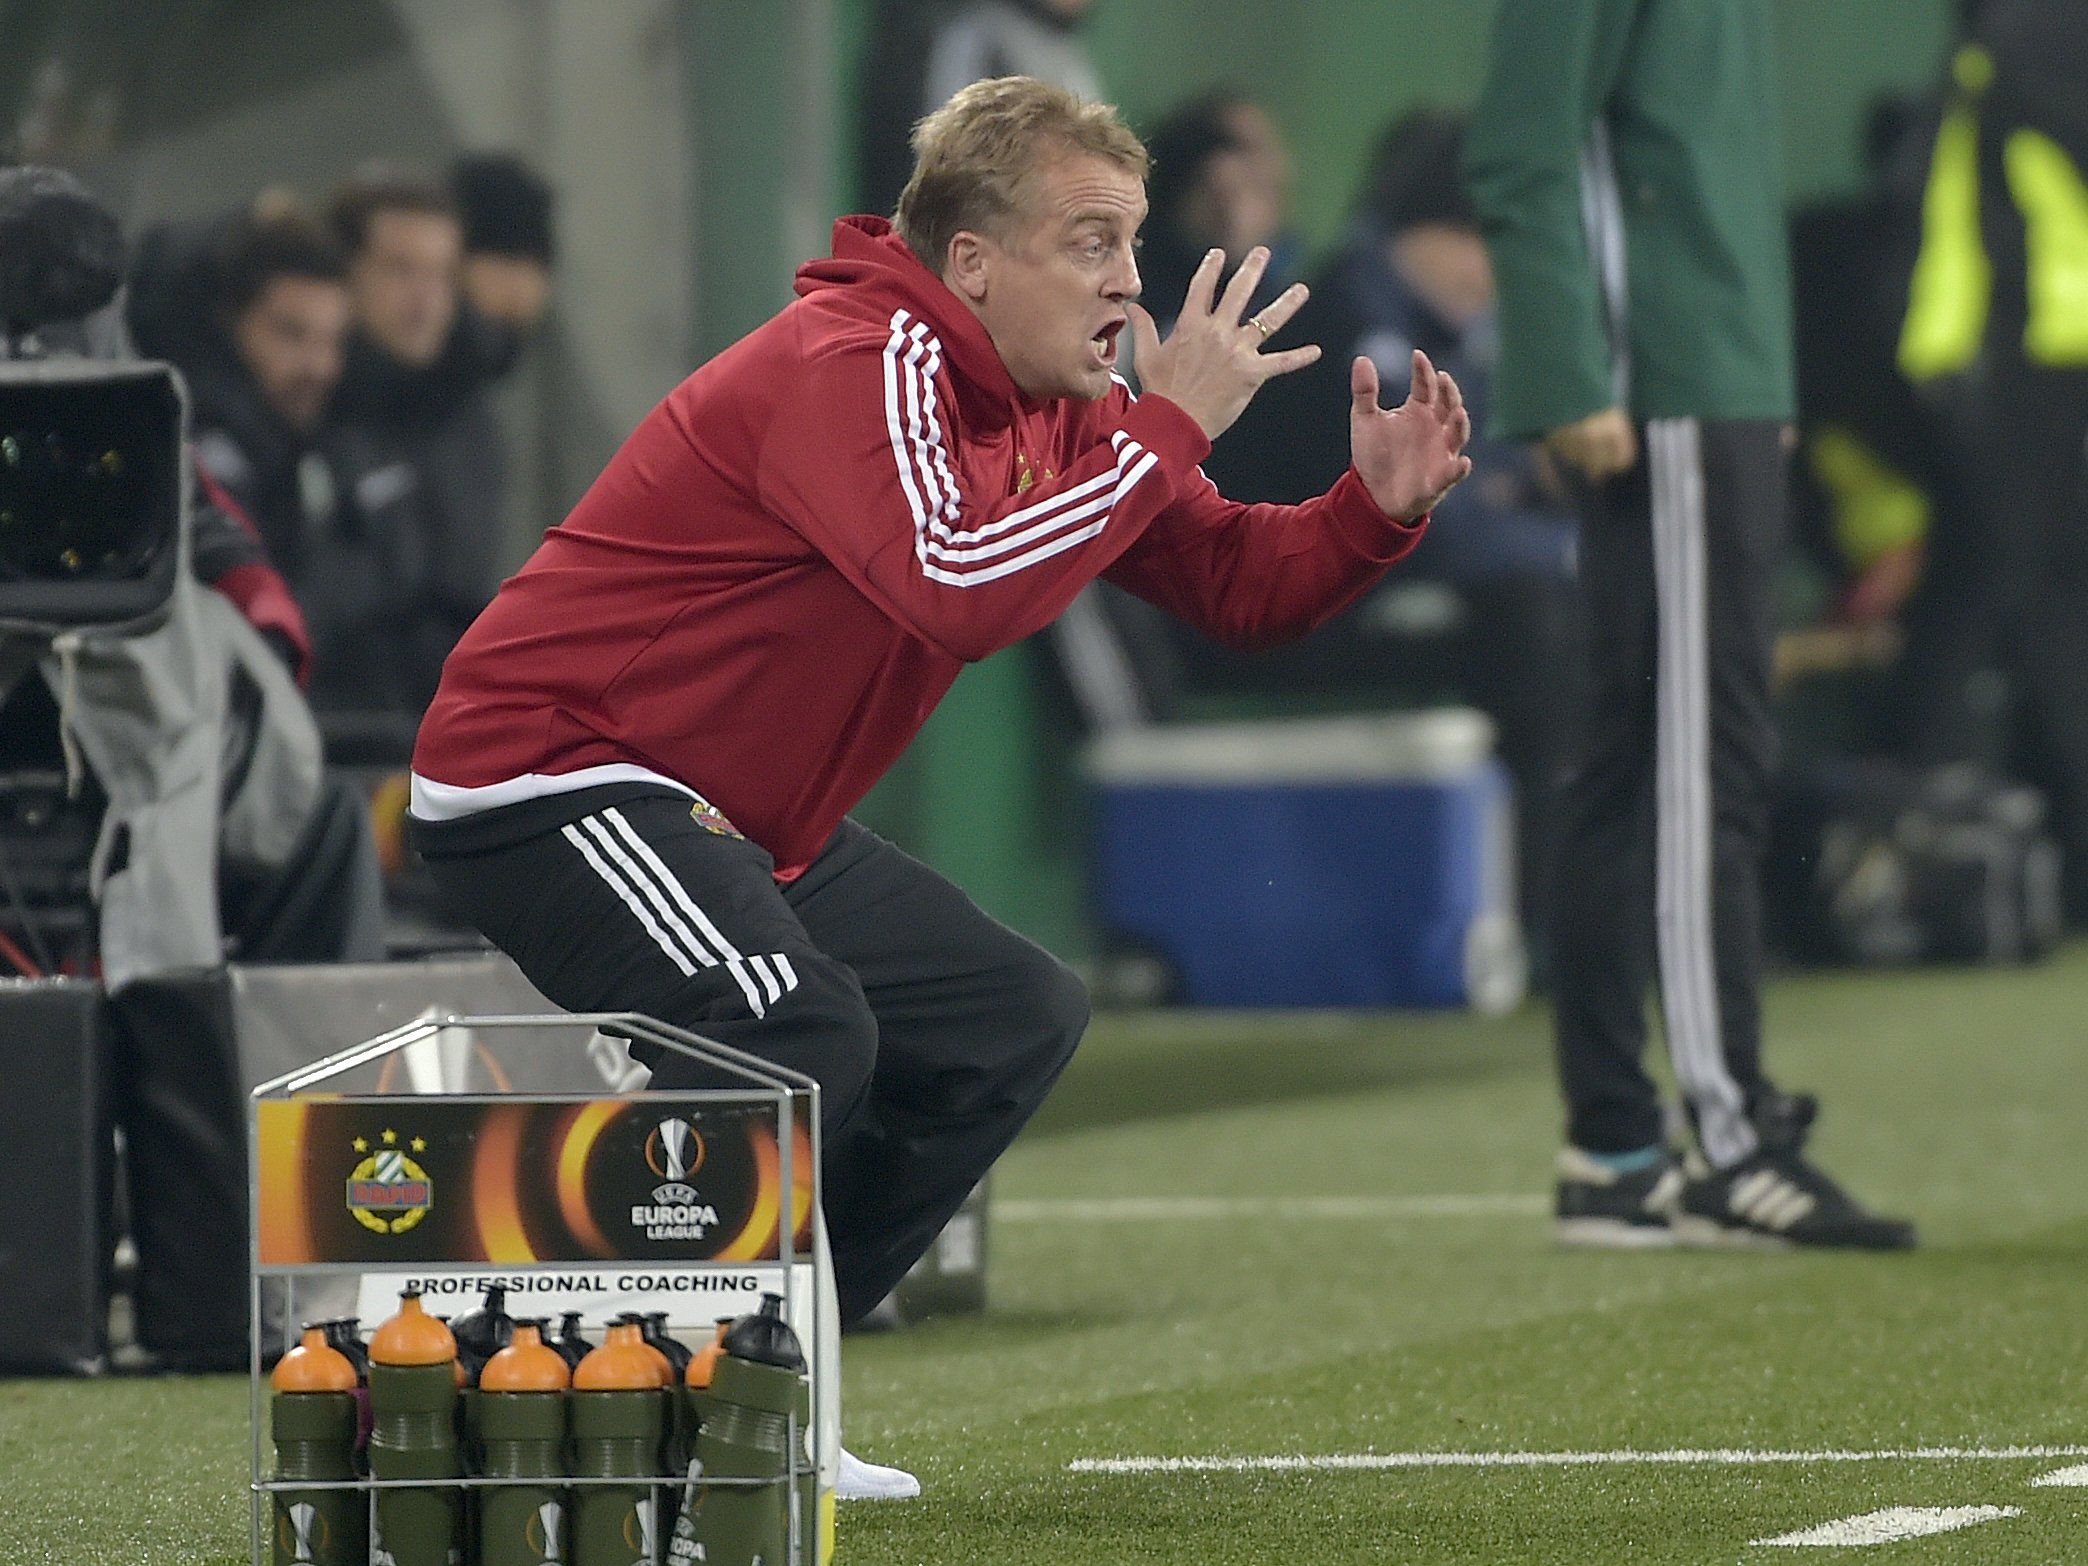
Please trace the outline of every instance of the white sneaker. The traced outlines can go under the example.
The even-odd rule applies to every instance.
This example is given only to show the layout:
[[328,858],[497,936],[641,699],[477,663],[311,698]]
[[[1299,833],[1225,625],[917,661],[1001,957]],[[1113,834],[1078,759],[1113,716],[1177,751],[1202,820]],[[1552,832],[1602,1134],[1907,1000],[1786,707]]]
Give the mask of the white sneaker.
[[834,1493],[837,1500],[909,1500],[921,1495],[921,1485],[915,1476],[899,1468],[865,1462],[843,1448],[840,1452]]

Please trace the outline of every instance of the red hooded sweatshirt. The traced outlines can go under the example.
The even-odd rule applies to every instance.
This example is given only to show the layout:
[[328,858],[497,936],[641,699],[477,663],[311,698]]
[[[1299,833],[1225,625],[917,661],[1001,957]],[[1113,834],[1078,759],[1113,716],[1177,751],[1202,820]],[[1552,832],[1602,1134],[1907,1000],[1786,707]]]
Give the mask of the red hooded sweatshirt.
[[832,257],[801,268],[792,305],[688,377],[638,426],[582,500],[473,624],[450,656],[414,750],[412,814],[432,826],[604,784],[664,786],[702,798],[773,856],[781,880],[802,872],[850,810],[907,746],[963,667],[1046,627],[1094,577],[1103,576],[1233,645],[1267,645],[1300,635],[1351,604],[1417,541],[1425,524],[1388,520],[1352,469],[1327,495],[1297,507],[1232,504],[1197,468],[1210,443],[1187,413],[1158,395],[1135,401],[1120,382],[1100,401],[1028,399],[1012,381],[980,321],[878,218],[851,217],[836,223]]

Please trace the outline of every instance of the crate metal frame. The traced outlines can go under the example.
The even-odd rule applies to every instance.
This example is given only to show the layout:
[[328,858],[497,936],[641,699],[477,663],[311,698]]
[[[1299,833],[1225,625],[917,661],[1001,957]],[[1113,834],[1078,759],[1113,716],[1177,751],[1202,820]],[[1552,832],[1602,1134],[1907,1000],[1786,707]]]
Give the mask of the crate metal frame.
[[[259,1085],[250,1092],[246,1129],[249,1178],[250,1536],[252,1566],[270,1566],[275,1492],[351,1490],[367,1493],[373,1540],[377,1491],[396,1488],[452,1488],[471,1491],[517,1486],[562,1488],[646,1486],[654,1491],[655,1517],[664,1517],[658,1491],[688,1484],[687,1474],[609,1478],[505,1479],[466,1475],[455,1479],[308,1481],[268,1479],[269,1445],[264,1410],[262,1279],[285,1279],[284,1350],[296,1334],[295,1292],[298,1275],[366,1273],[366,1263],[262,1264],[260,1258],[259,1105],[296,1099],[342,1074],[384,1059],[453,1028],[480,1031],[569,1029],[608,1033],[625,1041],[653,1045],[749,1083],[748,1088],[673,1090],[678,1102],[771,1106],[777,1116],[779,1168],[778,1254],[772,1262],[678,1262],[689,1269],[745,1271],[749,1265],[779,1267],[786,1318],[795,1315],[798,1266],[808,1266],[811,1279],[803,1345],[808,1367],[810,1418],[802,1428],[793,1412],[786,1428],[788,1471],[775,1479],[713,1478],[704,1483],[732,1487],[786,1486],[789,1549],[785,1566],[817,1566],[819,1516],[803,1516],[801,1480],[817,1473],[825,1442],[819,1390],[840,1367],[826,1364],[820,1322],[834,1286],[824,1248],[816,1241],[802,1256],[798,1253],[792,1203],[796,1172],[793,1110],[800,1098],[808,1102],[810,1221],[815,1237],[821,1225],[819,1086],[811,1077],[639,1013],[607,1013],[424,1016]],[[582,1102],[636,1094],[498,1091],[460,1094],[371,1094],[368,1098],[462,1102]],[[414,1262],[414,1270],[432,1273],[485,1271],[488,1262]],[[569,1273],[616,1265],[563,1262],[502,1266],[508,1272],[554,1267]],[[663,1562],[671,1542],[663,1528],[655,1536]]]

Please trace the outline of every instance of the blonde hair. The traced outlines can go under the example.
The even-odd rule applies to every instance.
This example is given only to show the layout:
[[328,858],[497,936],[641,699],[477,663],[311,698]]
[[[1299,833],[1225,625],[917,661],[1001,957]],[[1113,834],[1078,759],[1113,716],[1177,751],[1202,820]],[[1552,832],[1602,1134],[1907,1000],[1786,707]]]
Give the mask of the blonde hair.
[[931,270],[941,273],[952,237],[965,230],[1006,238],[1030,206],[1034,176],[1056,159],[1073,153],[1099,156],[1144,179],[1151,163],[1147,149],[1110,105],[1087,102],[1070,92],[1032,77],[1010,76],[972,83],[917,123],[912,134],[915,168],[899,199],[893,225],[909,247]]

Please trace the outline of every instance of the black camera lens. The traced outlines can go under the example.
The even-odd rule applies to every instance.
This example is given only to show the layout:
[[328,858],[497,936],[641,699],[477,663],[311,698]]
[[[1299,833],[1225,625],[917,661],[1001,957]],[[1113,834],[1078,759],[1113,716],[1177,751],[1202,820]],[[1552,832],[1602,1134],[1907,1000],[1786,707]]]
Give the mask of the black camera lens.
[[46,625],[121,625],[152,615],[169,603],[180,562],[184,454],[180,384],[165,366],[40,363],[0,364],[0,619]]
[[22,425],[0,431],[0,581],[130,581],[147,573],[166,536],[153,510],[159,499],[148,462],[90,423],[83,426]]
[[168,521],[181,505],[175,465],[180,459],[180,434],[167,428],[160,400],[127,386],[69,384],[11,387],[0,407],[0,583],[124,583],[146,577],[176,536]]

